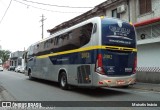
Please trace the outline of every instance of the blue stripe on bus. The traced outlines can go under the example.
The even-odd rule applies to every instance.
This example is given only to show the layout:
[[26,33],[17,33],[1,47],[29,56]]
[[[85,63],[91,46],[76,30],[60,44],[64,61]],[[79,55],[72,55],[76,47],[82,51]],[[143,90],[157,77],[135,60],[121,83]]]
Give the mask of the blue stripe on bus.
[[[116,56],[121,53],[118,51],[119,52],[112,52],[116,54],[111,54],[111,52],[107,50],[99,49],[96,50],[91,50],[80,52],[78,52],[66,54],[54,56],[49,56],[50,59],[53,64],[56,65],[72,64],[95,64],[97,55],[97,53],[102,53],[103,57],[103,60],[107,60],[107,62],[111,62],[111,64],[113,63],[110,57],[110,55],[112,55],[112,58],[116,58],[113,56]],[[133,60],[135,56],[136,58],[136,52],[125,52],[123,51],[122,53],[127,53],[131,60],[133,57]],[[123,65],[123,64],[124,63],[120,64]],[[114,63],[116,63],[115,61]],[[127,61],[126,63],[128,63]]]
[[66,54],[62,55],[52,56],[49,57],[51,61],[54,65],[58,65],[69,64],[93,64],[95,62],[96,58],[96,56],[95,56],[98,50],[88,50],[90,51],[79,52]]

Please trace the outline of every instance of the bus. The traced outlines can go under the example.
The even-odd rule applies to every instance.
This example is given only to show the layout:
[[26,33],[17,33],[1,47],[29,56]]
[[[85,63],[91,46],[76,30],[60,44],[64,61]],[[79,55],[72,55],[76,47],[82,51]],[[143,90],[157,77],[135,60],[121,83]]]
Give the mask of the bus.
[[53,81],[59,83],[62,89],[67,89],[71,86],[86,87],[115,87],[119,86],[126,87],[135,84],[136,78],[137,55],[136,40],[136,34],[134,26],[130,23],[115,18],[101,17],[94,17],[89,19],[68,28],[56,32],[52,34],[47,38],[40,41],[32,45],[28,48],[26,56],[27,60],[26,74],[30,78],[38,78]]

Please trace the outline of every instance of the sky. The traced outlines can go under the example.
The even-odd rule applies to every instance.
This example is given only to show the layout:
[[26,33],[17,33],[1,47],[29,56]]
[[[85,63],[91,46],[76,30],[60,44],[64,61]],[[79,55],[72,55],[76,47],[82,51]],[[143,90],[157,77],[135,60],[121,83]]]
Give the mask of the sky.
[[[11,1],[11,4],[6,14],[3,19],[0,23],[0,44],[3,50],[10,50],[11,52],[18,51],[22,51],[27,48],[32,44],[42,39],[42,33],[41,22],[40,22],[42,14],[44,15],[46,20],[44,22],[44,38],[49,37],[49,32],[48,34],[46,30],[54,28],[57,25],[69,20],[77,16],[82,14],[87,11],[93,9],[91,8],[75,8],[57,7],[32,3],[35,2],[60,6],[81,7],[93,7],[107,0],[13,0],[0,0],[0,20],[1,20],[10,2]],[[50,11],[45,11],[47,10],[52,10]],[[44,9],[46,10],[41,10]]]

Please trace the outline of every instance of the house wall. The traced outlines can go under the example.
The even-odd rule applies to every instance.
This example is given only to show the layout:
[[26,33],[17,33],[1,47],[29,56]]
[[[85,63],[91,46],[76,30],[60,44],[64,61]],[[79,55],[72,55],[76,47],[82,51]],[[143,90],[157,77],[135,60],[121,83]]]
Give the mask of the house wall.
[[[138,61],[137,74],[137,80],[141,82],[154,83],[160,83],[160,46],[160,31],[159,33],[160,27],[160,22],[155,24],[154,23],[139,27],[136,27],[137,33],[138,44],[137,46],[138,50],[137,57]],[[139,0],[136,0],[136,10],[137,8],[136,13],[136,20],[137,22],[141,22],[147,20],[155,18],[160,17],[160,1],[158,0],[153,0],[151,1],[152,5],[152,11],[142,15],[139,14],[139,4]],[[141,34],[145,34],[146,36],[146,38],[145,39],[141,39],[140,36]]]
[[[137,10],[137,22],[138,22],[150,19],[158,17],[160,17],[160,1],[158,0],[151,0],[152,6],[151,4],[152,10],[152,11],[142,15],[139,14],[139,10]],[[136,0],[136,5],[137,3],[136,8],[137,9],[139,9],[139,0]]]
[[[159,25],[160,23],[155,24],[157,25],[153,24],[154,25],[149,24],[143,27],[136,27],[137,33],[137,50],[138,48],[137,57],[137,80],[141,82],[156,83],[160,83],[160,57],[159,59],[160,53],[160,33],[156,31],[159,30],[160,30]],[[112,10],[116,9],[119,6],[123,4],[127,5],[126,6],[126,12],[125,12],[120,15],[122,20],[129,21],[133,23],[140,22],[158,17],[160,17],[160,0],[153,0],[151,1],[152,5],[152,11],[148,13],[141,15],[139,13],[139,0],[129,0],[129,6],[128,8],[127,1],[128,0],[124,0],[124,1],[113,6],[107,9],[106,10],[106,16],[112,17]],[[145,33],[147,39],[142,40],[141,38],[140,40],[140,35],[143,33]],[[130,14],[130,19],[129,17]],[[152,29],[151,27],[152,25]],[[155,30],[152,30],[153,29]]]

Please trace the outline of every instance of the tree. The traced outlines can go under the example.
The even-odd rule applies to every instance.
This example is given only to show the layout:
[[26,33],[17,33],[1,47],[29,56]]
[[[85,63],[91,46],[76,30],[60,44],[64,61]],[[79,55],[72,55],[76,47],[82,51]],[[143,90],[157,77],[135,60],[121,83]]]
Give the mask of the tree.
[[1,59],[3,63],[8,60],[11,52],[8,50],[0,50],[0,59]]

